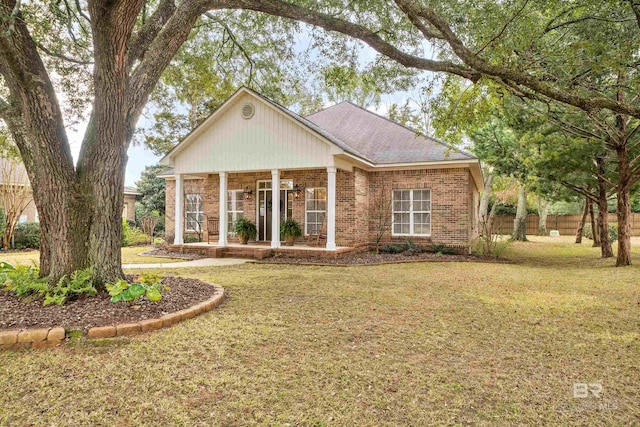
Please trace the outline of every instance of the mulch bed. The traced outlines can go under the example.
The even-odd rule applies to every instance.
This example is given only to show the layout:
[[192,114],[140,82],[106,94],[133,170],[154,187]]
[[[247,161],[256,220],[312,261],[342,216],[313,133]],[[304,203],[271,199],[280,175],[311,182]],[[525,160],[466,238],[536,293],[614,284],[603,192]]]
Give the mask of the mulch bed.
[[147,256],[159,258],[181,259],[188,260],[195,260],[207,258],[207,256],[202,255],[195,253],[181,253],[169,251],[162,249],[155,249],[150,251],[138,254],[141,256]]
[[[12,295],[0,289],[0,330],[7,330],[46,327],[61,327],[82,330],[86,333],[92,327],[134,322],[155,318],[190,307],[213,296],[215,291],[211,285],[196,279],[176,277],[166,277],[161,281],[171,289],[164,291],[162,301],[152,302],[142,299],[133,305],[125,303],[112,303],[109,296],[106,292],[94,297],[85,297],[69,302],[62,306],[52,305],[43,308],[42,301],[36,301],[29,303],[24,303]],[[127,280],[134,281],[138,276],[127,275]]]
[[509,262],[503,259],[500,259],[467,255],[439,255],[429,252],[411,255],[405,254],[395,254],[368,252],[360,252],[356,253],[349,253],[341,255],[335,258],[313,258],[277,256],[258,261],[258,263],[277,264],[301,264],[334,265],[371,265],[389,263],[420,262]]

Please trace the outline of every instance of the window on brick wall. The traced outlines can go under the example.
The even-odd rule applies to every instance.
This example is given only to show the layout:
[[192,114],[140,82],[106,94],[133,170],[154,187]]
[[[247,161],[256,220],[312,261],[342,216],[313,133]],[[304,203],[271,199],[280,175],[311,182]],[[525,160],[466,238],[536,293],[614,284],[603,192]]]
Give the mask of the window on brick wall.
[[228,192],[227,215],[227,222],[228,224],[227,229],[231,235],[236,235],[232,232],[234,223],[243,215],[243,200],[244,195],[243,190],[231,190]]
[[203,199],[202,194],[186,194],[185,197],[185,220],[186,231],[198,232],[202,231],[204,218],[203,203]]
[[317,234],[322,228],[326,213],[326,209],[327,193],[326,188],[307,188],[305,192],[305,235]]
[[429,236],[431,233],[431,191],[422,189],[401,189],[393,191],[393,235],[400,236]]

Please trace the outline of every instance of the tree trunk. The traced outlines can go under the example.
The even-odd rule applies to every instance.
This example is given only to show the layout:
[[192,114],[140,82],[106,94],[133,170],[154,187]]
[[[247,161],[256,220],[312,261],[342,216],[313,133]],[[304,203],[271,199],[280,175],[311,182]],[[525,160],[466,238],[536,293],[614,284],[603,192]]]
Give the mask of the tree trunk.
[[478,218],[480,222],[487,222],[489,213],[488,208],[490,199],[492,192],[492,184],[494,180],[494,175],[490,173],[485,181],[484,190],[481,198],[479,207]]
[[547,236],[547,229],[546,225],[547,221],[548,206],[548,202],[542,198],[538,196],[538,212],[539,216],[538,233],[539,236]]
[[631,180],[629,167],[627,146],[618,146],[616,147],[618,162],[618,176],[617,207],[618,233],[618,253],[616,262],[616,266],[627,266],[631,264],[631,255],[630,242],[631,234],[630,217],[631,213],[630,202],[630,182]]
[[514,227],[512,235],[512,240],[516,241],[520,241],[524,242],[527,241],[526,234],[526,226],[527,206],[526,189],[524,185],[520,184],[518,195],[518,203],[516,217],[514,220]]
[[587,216],[589,214],[590,200],[588,197],[585,197],[585,200],[583,212],[580,222],[576,231],[576,235],[575,242],[576,244],[580,244],[582,243],[583,231]]
[[[603,178],[598,177],[598,205],[597,224],[598,226],[601,251],[601,258],[607,258],[614,256],[612,249],[609,233],[608,214],[607,191],[607,185]],[[595,160],[601,176],[604,176],[605,170],[605,160],[603,157],[599,157]],[[595,244],[596,229],[594,229],[593,233]]]
[[199,16],[212,6],[204,2],[185,2],[161,1],[150,20],[133,35],[133,30],[144,0],[91,0],[87,2],[93,47],[93,109],[76,168],[71,154],[61,110],[51,80],[15,0],[0,1],[0,15],[10,19],[0,19],[0,74],[9,94],[9,103],[0,98],[0,116],[6,123],[19,149],[32,185],[34,201],[39,212],[41,232],[40,273],[52,282],[79,269],[92,268],[94,282],[98,285],[124,276],[121,267],[121,217],[123,206],[124,173],[127,160],[126,152],[132,138],[135,126],[149,95],[166,67],[189,34]]
[[593,202],[589,199],[589,208],[591,227],[593,238],[593,243],[592,247],[600,247],[600,237],[599,228],[596,216],[594,212]]

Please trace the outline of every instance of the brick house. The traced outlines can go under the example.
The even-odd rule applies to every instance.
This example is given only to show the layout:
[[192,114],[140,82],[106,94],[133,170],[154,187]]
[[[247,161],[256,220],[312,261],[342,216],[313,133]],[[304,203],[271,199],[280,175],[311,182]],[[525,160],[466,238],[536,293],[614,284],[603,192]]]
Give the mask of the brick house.
[[135,187],[124,186],[124,203],[122,217],[130,221],[135,221],[136,219],[135,204],[137,196],[141,195]]
[[241,214],[257,223],[258,232],[257,243],[275,248],[281,248],[279,227],[282,220],[292,218],[301,223],[305,236],[326,229],[326,251],[334,251],[342,247],[357,248],[375,242],[379,211],[384,208],[393,222],[383,241],[433,242],[461,248],[466,247],[474,235],[479,190],[483,185],[480,164],[477,158],[345,101],[304,118],[243,86],[161,160],[160,164],[174,168],[162,175],[166,180],[166,235],[176,245],[184,245],[185,237],[200,230],[207,236],[206,218],[221,218],[214,246],[227,248],[234,240],[230,228]]

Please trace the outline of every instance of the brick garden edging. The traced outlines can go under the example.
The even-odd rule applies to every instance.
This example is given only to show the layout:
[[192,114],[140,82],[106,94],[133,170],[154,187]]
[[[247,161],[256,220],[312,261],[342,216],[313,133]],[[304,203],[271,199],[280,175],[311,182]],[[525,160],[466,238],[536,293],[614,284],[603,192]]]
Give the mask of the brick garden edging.
[[[100,339],[136,335],[170,327],[185,320],[190,319],[207,312],[218,306],[224,299],[225,291],[221,286],[210,284],[214,289],[214,295],[206,301],[196,304],[188,308],[153,319],[142,320],[138,322],[104,326],[90,328],[85,335],[87,339]],[[60,345],[67,337],[67,331],[61,327],[41,328],[21,330],[0,331],[0,350],[17,349],[30,347],[35,348],[50,348]]]

